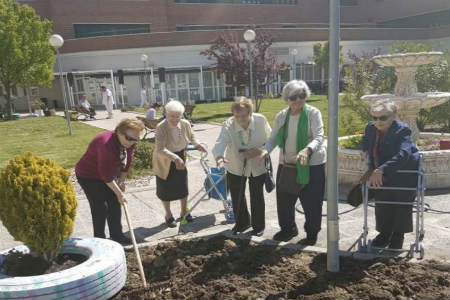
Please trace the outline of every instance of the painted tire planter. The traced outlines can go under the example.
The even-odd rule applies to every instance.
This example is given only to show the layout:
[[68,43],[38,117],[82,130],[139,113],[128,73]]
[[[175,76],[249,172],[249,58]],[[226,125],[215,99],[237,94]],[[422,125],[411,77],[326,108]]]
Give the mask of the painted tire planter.
[[[125,254],[122,246],[114,241],[104,239],[92,238],[69,238],[64,243],[60,253],[65,253],[80,254],[89,258],[86,261],[72,268],[49,274],[35,276],[19,277],[10,277],[4,274],[0,273],[0,300],[9,299],[40,299],[44,300],[59,299],[108,299],[120,291],[125,284],[127,271]],[[30,252],[26,246],[20,246],[12,248],[25,253]],[[10,249],[0,252],[0,266],[6,253],[12,249]]]

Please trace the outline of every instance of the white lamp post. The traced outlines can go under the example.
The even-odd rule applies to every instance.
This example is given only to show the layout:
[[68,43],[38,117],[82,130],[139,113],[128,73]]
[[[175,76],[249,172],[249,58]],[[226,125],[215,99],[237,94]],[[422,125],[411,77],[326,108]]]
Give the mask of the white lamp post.
[[248,53],[250,70],[249,69],[250,75],[250,98],[254,99],[253,90],[253,83],[252,64],[252,57],[250,47],[251,42],[254,41],[256,34],[254,30],[249,29],[244,32],[244,38],[247,43],[247,49]]
[[72,133],[70,118],[68,111],[68,103],[65,90],[64,83],[63,79],[62,66],[59,50],[63,45],[64,44],[64,40],[61,36],[57,34],[53,34],[49,39],[49,42],[56,52],[57,56],[58,65],[59,69],[60,79],[61,88],[63,96],[64,104],[64,111],[66,118],[69,135],[73,134]]
[[293,57],[293,64],[292,71],[293,79],[297,79],[296,76],[296,56],[298,53],[297,49],[293,48],[290,52]]
[[141,60],[144,64],[144,81],[146,93],[146,101],[149,105],[148,97],[149,97],[148,85],[147,74],[147,66],[148,56],[146,54],[142,54],[141,56]]

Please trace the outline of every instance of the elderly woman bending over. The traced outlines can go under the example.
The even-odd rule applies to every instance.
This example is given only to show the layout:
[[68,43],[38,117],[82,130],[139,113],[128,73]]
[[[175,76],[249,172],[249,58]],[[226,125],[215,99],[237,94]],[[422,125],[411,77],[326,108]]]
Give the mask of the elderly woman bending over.
[[[366,127],[363,142],[363,158],[369,157],[369,167],[374,170],[368,181],[370,186],[381,187],[415,187],[417,183],[417,173],[398,173],[397,170],[417,170],[419,157],[418,150],[412,140],[411,131],[407,124],[396,120],[397,106],[391,101],[382,100],[374,103],[371,108],[372,120]],[[373,241],[371,246],[383,248],[387,246],[392,249],[399,249],[403,248],[404,233],[412,231],[412,205],[375,204],[376,228],[379,233]],[[415,191],[395,190],[377,190],[375,194],[375,201],[412,202],[415,197]]]
[[[253,113],[253,105],[250,99],[243,97],[239,97],[232,105],[231,109],[233,116],[223,123],[222,129],[213,150],[213,154],[218,165],[224,161],[227,172],[227,182],[231,195],[236,224],[232,230],[233,234],[243,232],[251,226],[253,227],[252,234],[258,236],[263,235],[265,227],[265,208],[263,186],[265,181],[266,173],[263,156],[264,152],[264,146],[271,132],[271,129],[264,115]],[[251,212],[251,220],[247,207],[245,195],[245,188],[247,177],[249,181]]]
[[[197,141],[193,133],[189,122],[181,118],[184,112],[184,107],[179,101],[173,100],[165,105],[166,119],[158,124],[155,135],[155,149],[153,155],[153,168],[156,176],[157,192],[157,197],[161,200],[165,210],[165,219],[168,227],[176,227],[175,220],[170,209],[170,201],[177,200],[181,200],[181,216],[185,215],[187,211],[188,181],[187,170],[185,164],[186,158],[185,153],[185,149],[189,142],[193,144],[198,151],[206,151]],[[193,219],[189,213],[185,218],[190,223]]]
[[[282,95],[288,107],[284,109],[276,115],[275,122],[271,136],[266,145],[266,149],[270,153],[277,145],[280,149],[279,165],[277,173],[277,201],[278,219],[280,230],[273,238],[278,241],[287,241],[298,235],[298,231],[295,220],[295,203],[299,197],[305,214],[304,228],[307,236],[298,243],[305,245],[315,245],[318,233],[321,229],[321,217],[325,183],[326,148],[323,140],[324,136],[322,116],[317,108],[306,104],[306,99],[310,94],[309,88],[304,81],[292,80],[286,84],[282,91]],[[282,172],[287,173],[288,167],[295,172],[290,178],[295,177],[295,182],[288,187],[281,185],[280,177]],[[303,189],[295,188],[295,186],[303,185]]]

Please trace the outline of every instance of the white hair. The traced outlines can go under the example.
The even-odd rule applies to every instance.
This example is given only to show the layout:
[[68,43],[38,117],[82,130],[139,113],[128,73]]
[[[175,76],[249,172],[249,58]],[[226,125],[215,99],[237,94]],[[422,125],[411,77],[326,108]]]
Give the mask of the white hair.
[[394,102],[389,99],[384,99],[382,100],[378,100],[371,105],[371,112],[377,112],[386,111],[390,113],[391,114],[396,114],[397,110],[397,106]]
[[165,105],[165,109],[166,113],[173,112],[180,113],[181,115],[185,112],[185,108],[183,104],[175,99],[169,98],[169,102]]
[[311,92],[307,84],[302,80],[291,80],[283,87],[282,94],[282,98],[287,102],[288,98],[294,95],[299,94],[303,92],[306,94],[306,98],[310,96]]

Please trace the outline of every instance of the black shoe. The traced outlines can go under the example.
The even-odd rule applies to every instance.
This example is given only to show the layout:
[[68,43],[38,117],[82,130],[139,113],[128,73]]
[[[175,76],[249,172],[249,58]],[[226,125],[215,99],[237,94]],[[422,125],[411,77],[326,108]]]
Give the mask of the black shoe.
[[250,225],[248,224],[244,226],[239,226],[235,225],[232,229],[232,234],[235,235],[245,232],[249,227],[250,229]]
[[117,236],[113,236],[112,235],[111,240],[113,240],[121,244],[122,245],[131,245],[132,243],[131,239],[122,234],[123,235]]
[[394,232],[391,238],[391,240],[389,244],[389,248],[392,249],[402,249],[403,247],[404,237],[404,233],[398,233]]
[[391,239],[392,234],[390,233],[381,232],[376,236],[371,245],[374,247],[380,248],[384,248],[389,245],[389,243]]
[[310,246],[315,245],[317,242],[317,234],[307,234],[306,238],[301,239],[298,243],[299,245]]
[[287,232],[285,231],[280,231],[273,236],[273,239],[277,241],[282,241],[286,242],[290,240],[294,237],[298,235],[298,230],[294,230],[292,231]]
[[165,221],[166,225],[170,228],[173,228],[177,226],[174,218],[172,217],[171,217],[165,220],[167,221]]
[[252,230],[251,234],[252,236],[256,236],[261,237],[264,233],[264,229],[260,230],[254,230],[256,229]]

